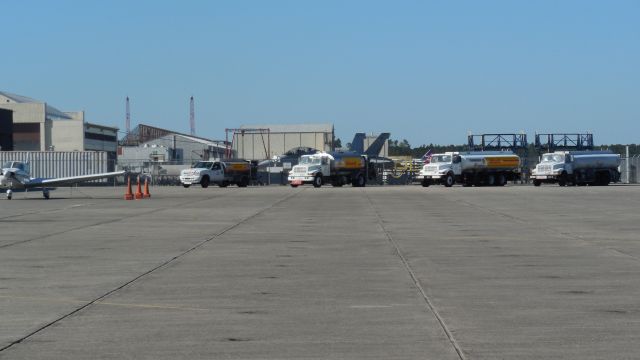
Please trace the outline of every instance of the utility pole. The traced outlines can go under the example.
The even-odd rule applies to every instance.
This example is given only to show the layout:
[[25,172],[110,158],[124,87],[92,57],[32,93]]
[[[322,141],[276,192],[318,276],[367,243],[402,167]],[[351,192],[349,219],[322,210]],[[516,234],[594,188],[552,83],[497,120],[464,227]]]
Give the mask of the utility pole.
[[127,136],[130,132],[130,105],[129,98],[127,95],[126,100],[126,125],[125,123],[126,131]]
[[194,104],[194,100],[193,96],[191,96],[190,101],[190,127],[191,135],[194,136],[196,135],[195,124],[195,117]]

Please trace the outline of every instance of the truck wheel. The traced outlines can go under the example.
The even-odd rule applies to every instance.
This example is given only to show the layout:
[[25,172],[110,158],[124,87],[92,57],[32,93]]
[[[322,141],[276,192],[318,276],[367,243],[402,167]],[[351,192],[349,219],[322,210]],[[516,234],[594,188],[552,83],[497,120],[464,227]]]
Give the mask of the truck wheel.
[[453,175],[450,173],[446,175],[444,182],[445,187],[452,187],[455,181]]
[[535,179],[533,181],[533,185],[537,187],[539,187],[541,184],[542,183],[541,180]]
[[491,174],[490,173],[487,177],[487,185],[490,186],[495,186],[496,184],[496,179],[495,175]]
[[185,188],[189,188],[190,186],[190,184],[183,184],[182,186]]
[[295,184],[291,184],[289,185],[293,188],[296,188],[300,185]]
[[210,177],[206,176],[202,178],[200,183],[203,189],[208,187],[210,182],[209,183],[209,178]]
[[238,187],[247,187],[249,182],[248,178],[244,177],[243,177],[238,184]]
[[322,185],[322,177],[320,175],[316,175],[314,178],[313,182],[313,186],[316,188],[320,188]]
[[353,186],[358,187],[365,187],[366,183],[364,176],[361,174],[359,175],[358,175],[354,182]]
[[498,175],[498,180],[497,185],[500,186],[505,186],[507,182],[506,176],[502,173]]
[[562,186],[566,186],[567,182],[567,177],[566,173],[563,172],[560,176],[558,180],[558,185],[564,187]]
[[609,173],[601,172],[596,178],[596,184],[601,186],[605,186],[609,185],[610,181],[610,177]]
[[223,182],[219,183],[219,187],[223,188],[228,186],[229,185],[228,181],[221,181]]
[[429,187],[431,183],[430,180],[424,179],[421,184],[422,184],[423,187]]

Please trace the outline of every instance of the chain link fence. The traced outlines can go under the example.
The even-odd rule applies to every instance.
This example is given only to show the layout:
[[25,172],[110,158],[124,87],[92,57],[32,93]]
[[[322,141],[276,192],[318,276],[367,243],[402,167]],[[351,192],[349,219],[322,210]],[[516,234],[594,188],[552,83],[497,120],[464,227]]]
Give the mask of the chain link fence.
[[621,182],[624,183],[636,184],[640,182],[640,154],[627,158],[621,159],[620,169],[621,177]]

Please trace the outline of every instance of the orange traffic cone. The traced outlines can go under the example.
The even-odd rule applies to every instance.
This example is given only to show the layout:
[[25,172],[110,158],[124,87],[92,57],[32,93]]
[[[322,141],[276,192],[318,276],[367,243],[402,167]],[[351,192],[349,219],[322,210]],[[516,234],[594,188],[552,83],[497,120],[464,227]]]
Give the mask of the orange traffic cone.
[[132,192],[131,183],[130,177],[127,177],[127,191],[124,196],[124,199],[127,200],[133,200],[134,198],[134,196]]
[[143,197],[146,198],[150,198],[151,196],[149,189],[148,178],[145,178],[144,186],[144,190]]
[[135,195],[135,199],[138,200],[143,198],[142,190],[141,189],[140,178],[138,175],[137,182],[137,189]]

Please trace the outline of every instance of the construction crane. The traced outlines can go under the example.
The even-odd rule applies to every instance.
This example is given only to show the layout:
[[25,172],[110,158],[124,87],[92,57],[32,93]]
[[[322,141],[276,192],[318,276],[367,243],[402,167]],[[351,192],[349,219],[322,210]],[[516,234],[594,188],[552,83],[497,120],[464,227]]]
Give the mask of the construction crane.
[[194,98],[195,97],[191,96],[190,101],[190,132],[192,136],[195,136],[196,135],[195,124],[195,119],[194,102]]

